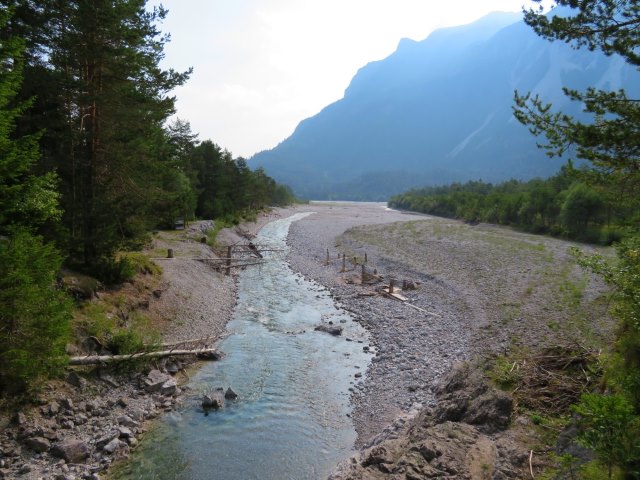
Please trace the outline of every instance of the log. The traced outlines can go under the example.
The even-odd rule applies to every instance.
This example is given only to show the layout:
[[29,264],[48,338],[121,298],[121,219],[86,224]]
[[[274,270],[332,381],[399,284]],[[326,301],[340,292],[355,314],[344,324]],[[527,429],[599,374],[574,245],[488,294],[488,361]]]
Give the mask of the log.
[[148,358],[159,358],[171,356],[179,356],[194,355],[200,358],[219,359],[219,354],[215,348],[205,348],[203,349],[177,350],[169,350],[149,352],[142,352],[133,354],[121,355],[104,355],[80,356],[70,357],[69,361],[69,365],[73,366],[86,365],[96,365],[120,362],[123,361],[129,361]]

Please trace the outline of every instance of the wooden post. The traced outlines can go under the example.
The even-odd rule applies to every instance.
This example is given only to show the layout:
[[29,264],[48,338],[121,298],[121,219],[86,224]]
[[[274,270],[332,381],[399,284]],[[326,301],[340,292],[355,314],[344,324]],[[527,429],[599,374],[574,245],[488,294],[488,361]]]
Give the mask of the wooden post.
[[367,254],[365,251],[364,256],[364,263],[366,264],[368,260],[367,258]]
[[329,265],[330,263],[329,250],[327,247],[326,254],[326,265]]
[[353,258],[353,263],[354,267],[357,266],[357,258],[355,255]]
[[174,258],[174,254],[173,249],[169,248],[167,251],[167,258]]
[[393,294],[394,292],[394,280],[391,278],[389,282],[389,294]]
[[227,251],[227,257],[226,264],[227,266],[226,271],[226,275],[229,276],[231,271],[231,262],[232,250],[232,246],[228,246]]
[[342,264],[342,268],[341,272],[345,272],[346,270],[346,254],[343,253]]
[[361,284],[364,284],[365,282],[365,266],[363,263],[361,273]]

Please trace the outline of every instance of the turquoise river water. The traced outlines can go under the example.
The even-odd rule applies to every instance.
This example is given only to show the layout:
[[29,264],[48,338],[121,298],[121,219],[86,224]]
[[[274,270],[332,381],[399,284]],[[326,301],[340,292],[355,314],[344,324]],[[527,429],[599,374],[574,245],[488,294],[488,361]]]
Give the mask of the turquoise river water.
[[[366,332],[343,311],[337,309],[327,290],[293,272],[284,260],[284,252],[269,254],[265,265],[247,268],[240,276],[238,302],[234,317],[227,327],[228,335],[217,344],[226,355],[221,361],[208,363],[191,379],[189,385],[194,393],[182,409],[165,415],[145,438],[126,466],[118,475],[117,479],[250,480],[324,479],[336,463],[350,454],[356,435],[350,417],[349,388],[356,372],[364,372],[371,356],[362,349],[367,340]],[[287,249],[285,242],[290,224],[310,214],[303,213],[265,225],[255,243],[268,244],[277,249]],[[241,398],[227,404],[224,409],[206,415],[199,405],[202,394],[215,388],[230,386]],[[337,337],[312,330],[320,323],[329,320],[344,327],[343,336]]]

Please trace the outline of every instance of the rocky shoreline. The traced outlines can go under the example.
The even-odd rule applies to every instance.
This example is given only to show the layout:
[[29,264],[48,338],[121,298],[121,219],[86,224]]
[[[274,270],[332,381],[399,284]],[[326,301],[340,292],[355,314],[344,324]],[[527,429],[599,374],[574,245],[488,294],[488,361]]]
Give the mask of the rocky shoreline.
[[[181,385],[189,378],[186,369],[198,359],[194,356],[156,360],[141,370],[133,365],[129,372],[111,368],[82,367],[70,370],[65,379],[46,384],[28,408],[23,405],[13,411],[9,407],[0,417],[0,479],[49,480],[96,480],[103,477],[113,463],[126,460],[152,420],[181,406],[191,393]],[[235,305],[236,283],[233,275],[228,277],[197,261],[179,257],[214,257],[212,250],[198,240],[212,224],[208,221],[192,225],[185,238],[155,238],[151,251],[166,251],[168,246],[175,250],[179,260],[162,262],[163,272],[160,283],[143,301],[145,313],[153,317],[163,325],[163,342],[175,345],[199,338],[198,347],[213,346],[223,333]],[[277,209],[260,217],[257,222],[237,228],[222,230],[218,237],[219,242],[233,244],[254,233],[266,223],[284,215],[285,211]]]

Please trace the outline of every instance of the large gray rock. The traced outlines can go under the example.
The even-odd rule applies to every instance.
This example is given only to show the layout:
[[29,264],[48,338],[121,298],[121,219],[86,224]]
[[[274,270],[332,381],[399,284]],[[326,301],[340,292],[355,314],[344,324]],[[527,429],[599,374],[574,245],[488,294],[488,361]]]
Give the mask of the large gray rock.
[[218,409],[224,407],[224,397],[221,392],[215,392],[210,394],[204,395],[202,401],[202,406],[205,410],[212,409]]
[[120,425],[131,428],[135,428],[139,427],[139,423],[128,416],[126,415],[121,415],[123,416],[119,416],[117,420]]
[[144,381],[145,389],[149,392],[161,392],[163,385],[173,378],[168,375],[163,373],[155,369],[150,371]]
[[177,381],[173,378],[169,378],[167,381],[162,384],[160,388],[160,392],[164,395],[169,396],[174,395],[177,391],[178,387],[177,386]]
[[109,454],[112,454],[118,450],[125,445],[123,442],[116,438],[111,441],[103,447],[103,451]]
[[66,440],[55,445],[50,449],[51,454],[57,457],[62,458],[68,463],[82,463],[89,457],[90,453],[89,448],[85,442],[77,440]]

